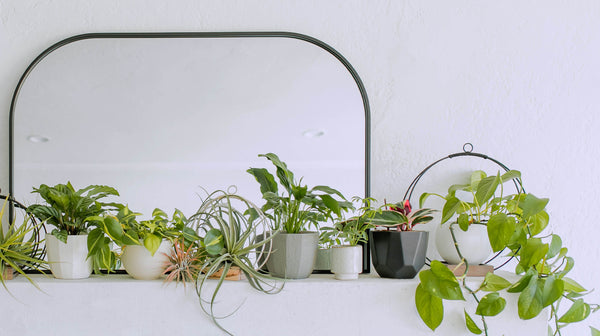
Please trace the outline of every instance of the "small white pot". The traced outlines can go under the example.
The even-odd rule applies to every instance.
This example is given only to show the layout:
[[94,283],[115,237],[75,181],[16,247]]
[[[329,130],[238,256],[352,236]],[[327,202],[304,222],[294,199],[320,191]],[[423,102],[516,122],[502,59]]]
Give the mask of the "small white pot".
[[127,245],[123,247],[123,251],[121,257],[122,264],[129,275],[138,280],[151,280],[159,278],[166,268],[166,264],[169,260],[167,255],[171,252],[172,244],[169,240],[163,240],[153,256],[143,245]]
[[343,246],[334,246],[331,250],[331,270],[334,274],[334,278],[340,280],[351,280],[358,279],[358,275],[362,272],[362,246],[355,246],[345,245]]
[[[461,253],[470,265],[478,265],[489,259],[493,251],[489,242],[487,231],[487,226],[482,224],[471,224],[466,232],[460,229],[457,223],[453,223],[452,227]],[[436,237],[435,241],[438,252],[443,259],[450,264],[458,264],[462,261],[457,252],[449,229],[450,225],[449,222],[439,226],[436,232]]]
[[54,276],[59,279],[79,279],[88,278],[92,271],[92,260],[87,258],[88,251],[87,244],[88,235],[68,235],[66,244],[59,240],[51,234],[47,234],[45,240],[49,265],[51,271]]

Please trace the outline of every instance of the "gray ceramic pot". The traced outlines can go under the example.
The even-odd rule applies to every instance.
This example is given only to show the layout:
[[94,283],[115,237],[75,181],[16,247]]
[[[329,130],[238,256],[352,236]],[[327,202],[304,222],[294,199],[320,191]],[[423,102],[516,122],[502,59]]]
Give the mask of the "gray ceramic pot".
[[293,234],[278,232],[273,238],[272,243],[273,247],[267,263],[268,270],[273,276],[290,279],[300,279],[307,278],[312,273],[315,262],[319,236],[317,232],[304,232]]

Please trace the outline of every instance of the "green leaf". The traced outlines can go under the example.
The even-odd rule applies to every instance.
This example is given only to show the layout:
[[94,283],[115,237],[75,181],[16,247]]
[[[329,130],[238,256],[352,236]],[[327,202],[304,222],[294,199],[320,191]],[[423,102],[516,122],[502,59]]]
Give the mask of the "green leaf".
[[148,234],[144,239],[143,243],[146,249],[150,252],[153,257],[160,245],[162,240],[161,237],[158,236],[154,234]]
[[542,288],[538,284],[537,278],[532,278],[529,282],[527,286],[521,293],[518,300],[518,313],[520,318],[525,320],[533,318],[539,315],[543,308]]
[[559,299],[560,299],[564,291],[564,283],[562,279],[557,279],[555,274],[553,274],[545,278],[538,279],[538,283],[542,288],[542,303],[545,308]]
[[482,180],[487,177],[487,175],[484,171],[480,170],[476,170],[471,173],[470,180],[470,186],[471,190],[477,190],[478,186],[481,181]]
[[278,190],[277,184],[274,179],[273,175],[269,173],[267,169],[261,168],[251,168],[246,171],[254,176],[257,181],[260,185],[260,190],[263,195],[268,192],[271,192],[277,194]]
[[523,201],[519,203],[519,208],[523,210],[522,217],[527,220],[532,216],[537,214],[544,210],[549,200],[546,198],[540,199],[531,194],[527,194],[523,200]]
[[521,259],[519,264],[525,269],[537,264],[545,257],[549,249],[548,244],[543,243],[541,239],[537,238],[532,238],[527,240],[526,244],[521,248],[520,255]]
[[591,334],[591,336],[600,336],[600,332],[599,330],[595,328],[590,326]]
[[538,273],[533,269],[529,269],[525,275],[520,278],[520,279],[507,289],[507,292],[511,293],[515,293],[522,292],[528,285],[531,280],[531,279],[536,278]]
[[447,300],[464,300],[463,293],[457,280],[453,273],[443,264],[439,261],[433,260],[430,266],[430,270],[426,270],[419,273],[422,287],[431,294]]
[[446,222],[452,218],[454,214],[458,212],[461,207],[461,203],[459,199],[454,196],[452,196],[446,200],[446,202],[443,207],[442,212],[442,220],[441,222],[442,224]]
[[55,229],[50,233],[54,236],[60,241],[66,244],[67,242],[68,236],[68,232],[65,230],[61,230]]
[[291,189],[294,184],[294,176],[292,172],[288,169],[286,164],[280,160],[276,154],[272,153],[268,153],[266,154],[262,154],[258,157],[264,157],[271,161],[275,165],[277,169],[277,177],[279,178],[281,185],[285,187],[291,193]]
[[551,242],[549,246],[549,249],[546,255],[546,258],[549,259],[553,258],[558,255],[562,247],[562,240],[559,235],[553,234],[552,237]]
[[572,305],[564,315],[559,318],[558,322],[563,323],[572,323],[581,321],[585,319],[589,316],[590,312],[590,306],[581,299],[577,299]]
[[87,239],[88,254],[87,256],[89,257],[94,255],[99,252],[102,248],[105,240],[104,232],[101,228],[97,228],[89,232]]
[[224,247],[224,243],[223,236],[220,230],[216,229],[210,229],[206,234],[204,238],[205,249],[207,253],[214,256],[220,254]]
[[465,233],[468,229],[469,225],[469,216],[465,213],[462,214],[458,216],[457,222],[461,230],[465,231]]
[[334,198],[329,195],[324,194],[326,195],[319,195],[326,207],[336,214],[336,215],[341,216],[341,213],[339,204]]
[[515,231],[516,227],[516,222],[514,217],[510,217],[503,213],[499,213],[490,217],[487,226],[488,237],[491,245],[494,252],[500,251],[506,247]]
[[574,280],[570,278],[566,277],[562,279],[564,283],[564,290],[570,292],[581,293],[586,291],[586,289]]
[[105,217],[102,223],[103,223],[104,229],[107,234],[113,239],[116,240],[120,240],[122,237],[124,232],[122,227],[116,217],[110,216],[106,216],[108,217]]
[[122,246],[127,245],[141,245],[140,243],[140,239],[137,233],[133,230],[126,230],[121,238],[121,241],[116,243],[118,243]]
[[505,299],[499,296],[498,292],[493,292],[484,296],[480,301],[477,307],[476,312],[477,315],[486,316],[496,316],[505,309],[506,303]]
[[335,194],[336,195],[345,200],[347,200],[346,199],[341,192],[333,188],[327,186],[320,185],[313,187],[311,190],[311,192],[318,191],[324,192],[331,195]]
[[514,170],[509,170],[508,172],[504,173],[501,177],[502,183],[515,179],[520,179],[521,177],[521,175],[520,171]]
[[496,176],[490,176],[483,179],[479,182],[476,190],[475,199],[480,207],[493,197],[500,182],[500,178],[497,174]]
[[415,295],[415,301],[416,307],[420,317],[423,321],[430,329],[434,331],[442,323],[444,311],[442,299],[437,296],[433,295],[423,288],[422,284],[418,284]]
[[532,236],[538,235],[540,233],[548,226],[549,220],[549,216],[547,212],[546,211],[542,211],[534,215],[529,218],[528,223],[529,230]]
[[511,283],[505,279],[495,274],[490,272],[491,273],[487,273],[481,287],[480,286],[481,290],[489,292],[493,292],[501,290],[507,288],[511,286]]
[[476,324],[467,312],[468,311],[464,310],[466,325],[468,329],[471,333],[476,334],[478,335],[482,333],[482,331]]

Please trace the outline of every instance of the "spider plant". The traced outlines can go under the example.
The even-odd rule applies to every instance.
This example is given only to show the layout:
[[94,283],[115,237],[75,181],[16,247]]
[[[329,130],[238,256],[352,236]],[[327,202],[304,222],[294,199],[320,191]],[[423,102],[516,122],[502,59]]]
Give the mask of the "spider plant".
[[8,291],[5,281],[5,270],[9,268],[24,276],[29,282],[39,289],[38,285],[25,273],[24,268],[29,268],[37,270],[41,270],[39,266],[47,263],[41,257],[42,250],[38,248],[39,242],[36,241],[36,235],[32,233],[42,225],[36,223],[29,215],[24,218],[22,225],[18,226],[13,222],[5,232],[2,220],[5,208],[8,201],[5,201],[0,211],[0,281],[5,289]]
[[[221,330],[230,335],[232,334],[219,324],[219,320],[231,315],[236,312],[223,316],[216,316],[214,309],[217,296],[230,268],[234,266],[239,267],[252,287],[257,290],[269,294],[278,293],[282,288],[282,284],[279,279],[259,272],[266,259],[259,256],[270,253],[270,244],[265,244],[273,238],[269,234],[267,218],[258,207],[241,196],[223,191],[215,191],[204,200],[199,209],[190,219],[200,235],[204,235],[201,244],[206,253],[206,258],[201,267],[202,271],[196,279],[196,290],[203,310]],[[207,288],[207,278],[222,270],[215,287],[211,286],[208,300],[204,299]],[[264,239],[257,241],[256,235],[264,232],[268,235]]]

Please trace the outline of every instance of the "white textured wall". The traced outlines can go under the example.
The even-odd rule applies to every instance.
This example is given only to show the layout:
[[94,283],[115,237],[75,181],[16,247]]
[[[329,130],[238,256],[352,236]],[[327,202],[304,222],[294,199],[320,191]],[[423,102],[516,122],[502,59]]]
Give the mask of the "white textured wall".
[[[577,263],[574,274],[586,287],[600,287],[600,272],[596,265],[600,255],[597,243],[600,231],[597,227],[597,204],[600,200],[599,138],[600,60],[600,2],[596,1],[379,1],[375,0],[231,1],[140,1],[0,0],[0,108],[0,143],[1,163],[0,188],[7,190],[8,110],[12,91],[20,75],[32,58],[53,42],[78,33],[106,31],[205,31],[284,30],[312,35],[330,44],[348,58],[362,77],[371,100],[373,129],[372,191],[375,197],[399,200],[411,179],[425,165],[442,156],[459,150],[465,141],[474,142],[477,151],[486,153],[523,172],[528,191],[550,198],[551,223],[554,230],[562,235]],[[569,335],[587,334],[587,326],[568,330]],[[600,327],[600,317],[590,319],[596,327]],[[598,293],[590,296],[600,302]]]

